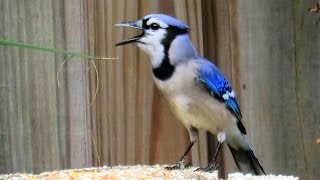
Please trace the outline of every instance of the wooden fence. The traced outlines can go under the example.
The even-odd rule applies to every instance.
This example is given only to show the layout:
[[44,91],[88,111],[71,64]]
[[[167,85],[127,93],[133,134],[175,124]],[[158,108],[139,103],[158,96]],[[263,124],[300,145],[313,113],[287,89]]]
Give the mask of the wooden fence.
[[[138,33],[112,26],[118,22],[137,19],[147,14],[160,12],[176,16],[191,26],[191,38],[198,50],[218,65],[230,80],[236,91],[250,139],[267,173],[297,175],[303,179],[314,179],[320,176],[320,146],[314,142],[320,137],[320,90],[319,86],[320,72],[319,50],[320,46],[320,13],[311,13],[306,10],[317,1],[309,0],[302,1],[252,0],[235,1],[215,0],[153,0],[67,0],[0,0],[0,38],[19,40],[44,46],[70,50],[103,57],[119,57],[119,60],[95,61],[100,75],[98,80],[90,61],[73,58],[62,68],[58,78],[56,73],[65,56],[31,50],[0,46],[0,173],[23,172],[39,172],[50,170],[107,165],[174,163],[189,143],[188,135],[182,126],[169,111],[152,81],[150,65],[147,57],[134,46],[114,47],[115,42]],[[192,151],[192,156],[188,159],[196,166],[200,165],[205,166],[214,149],[214,137],[201,132],[199,141]],[[226,147],[222,157],[222,174],[235,170],[234,163]],[[97,96],[94,103],[90,105],[98,83],[99,87]]]

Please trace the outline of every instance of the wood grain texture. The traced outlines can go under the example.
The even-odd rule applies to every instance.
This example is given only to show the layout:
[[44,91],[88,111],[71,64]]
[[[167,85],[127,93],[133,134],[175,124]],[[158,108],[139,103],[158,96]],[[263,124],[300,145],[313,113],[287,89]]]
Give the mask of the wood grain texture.
[[[90,115],[89,106],[90,102],[88,90],[88,78],[87,73],[88,61],[83,61],[75,58],[73,64],[68,65],[67,78],[68,100],[69,115],[68,117],[70,138],[68,144],[70,148],[69,150],[70,154],[70,166],[75,168],[88,166],[91,165],[91,142]],[[65,8],[64,19],[65,17],[65,33],[66,49],[82,52],[86,52],[84,44],[85,33],[84,20],[84,2],[75,0],[64,2]],[[77,28],[77,32],[73,30]]]
[[[5,73],[1,75],[3,85],[1,97],[3,98],[1,111],[1,145],[5,147],[1,157],[0,173],[16,172],[21,171],[38,172],[69,167],[82,167],[90,164],[90,158],[87,147],[90,143],[86,140],[88,127],[86,114],[87,100],[84,77],[85,71],[74,66],[70,66],[62,71],[60,75],[60,88],[57,87],[56,70],[65,57],[31,50],[0,46],[4,56],[1,65]],[[48,47],[64,48],[67,46],[72,49],[76,46],[81,47],[82,31],[70,34],[71,30],[77,26],[64,18],[74,19],[77,15],[65,15],[64,6],[75,8],[79,7],[70,1],[66,4],[62,1],[1,1],[1,18],[5,24],[1,30],[1,38],[19,40]],[[82,27],[82,22],[72,21],[77,24]],[[83,67],[84,63],[80,62],[77,67]],[[63,26],[67,20],[69,26]],[[64,40],[68,36],[69,41]],[[67,12],[72,12],[71,8]],[[79,47],[79,51],[84,50]],[[72,124],[70,120],[74,119]],[[80,12],[79,9],[74,11]]]
[[318,169],[320,163],[319,150],[319,146],[314,141],[319,137],[320,127],[319,121],[320,114],[319,110],[320,90],[318,83],[320,75],[319,51],[320,47],[320,18],[319,14],[313,14],[306,11],[314,2],[310,0],[308,1],[294,1],[293,11],[294,15],[294,35],[295,67],[295,79],[296,85],[295,89],[296,93],[296,104],[298,111],[298,120],[299,134],[295,135],[302,141],[299,145],[300,153],[299,165],[297,171],[302,178],[309,179],[320,177],[320,173]]
[[[310,13],[306,10],[315,3],[311,0],[278,2],[274,0],[252,1],[248,0],[242,1],[205,0],[201,1],[185,0],[118,0],[94,0],[78,1],[52,0],[20,1],[14,0],[0,2],[0,38],[15,39],[44,46],[76,51],[104,57],[120,57],[116,61],[95,61],[100,76],[97,80],[92,63],[73,58],[61,69],[59,79],[60,87],[57,86],[56,72],[61,63],[67,57],[30,50],[0,46],[0,173],[24,171],[31,172],[79,167],[125,164],[170,164],[175,162],[189,143],[189,137],[184,127],[176,119],[164,102],[161,94],[153,84],[150,63],[147,56],[133,45],[114,47],[114,43],[139,33],[130,29],[113,27],[115,23],[137,19],[151,13],[163,13],[175,16],[188,24],[190,28],[191,38],[199,52],[213,61],[224,73],[231,82],[237,94],[250,140],[267,173],[297,175],[302,179],[313,179],[320,176],[318,169],[320,163],[318,147],[315,141],[319,136],[319,105],[320,91],[317,81],[319,77],[319,14]],[[215,137],[201,132],[199,141],[187,161],[205,167],[214,150]],[[221,174],[236,170],[230,153],[226,149],[222,155]],[[90,103],[99,84],[97,96],[91,107]]]
[[[243,74],[244,83],[246,88],[244,92],[247,105],[244,118],[248,120],[247,129],[251,132],[249,136],[252,141],[253,146],[265,167],[266,172],[281,173],[292,173],[292,167],[296,167],[300,165],[299,158],[301,155],[301,138],[297,137],[293,138],[286,138],[289,134],[296,135],[299,131],[297,120],[297,112],[295,98],[295,82],[291,79],[295,76],[294,67],[293,32],[293,16],[291,8],[292,4],[282,3],[276,3],[270,4],[266,1],[260,4],[251,3],[245,4],[239,4],[239,22],[244,28],[238,27],[241,35],[240,40],[241,45],[240,64],[245,63]],[[271,38],[265,34],[273,35]],[[249,16],[253,14],[256,16]]]
[[[2,115],[1,122],[8,122],[1,133],[8,133],[8,142],[10,155],[5,158],[1,172],[6,171],[12,172],[24,169],[30,171],[40,171],[49,167],[58,168],[59,164],[54,157],[59,157],[58,144],[57,123],[55,120],[57,117],[55,90],[55,72],[53,67],[55,67],[54,56],[48,56],[44,53],[40,53],[36,52],[13,48],[4,48],[8,50],[4,52],[5,57],[3,59],[5,71],[4,77],[6,78],[5,84],[7,92],[1,96],[7,98],[3,102],[6,106],[5,111]],[[47,46],[54,46],[53,41],[49,39],[53,38],[52,24],[52,11],[44,11],[40,10],[52,6],[51,2],[34,2],[37,4],[32,6],[26,2],[20,3],[16,1],[5,2],[1,2],[3,9],[2,16],[6,25],[2,30],[4,38],[13,39],[18,39],[39,44],[47,44]],[[38,28],[43,26],[43,31]],[[48,126],[52,127],[49,129],[45,128]],[[49,92],[53,96],[48,96]],[[40,38],[44,36],[49,38]]]
[[[205,42],[205,54],[216,59],[216,63],[232,82],[237,94],[244,117],[243,122],[247,128],[250,139],[267,172],[278,174],[282,173],[299,175],[303,179],[313,179],[319,176],[314,168],[320,163],[314,150],[316,145],[314,140],[319,129],[314,124],[317,113],[309,107],[317,107],[316,98],[319,87],[312,87],[311,83],[306,86],[306,82],[313,82],[312,78],[317,78],[318,66],[313,55],[316,54],[319,44],[313,40],[319,38],[317,31],[319,27],[317,21],[318,16],[313,16],[306,11],[311,2],[304,1],[284,2],[283,3],[268,1],[255,2],[251,1],[217,1],[203,1],[204,13],[204,21],[206,25],[204,29]],[[236,170],[229,152],[225,150],[224,165],[226,172]],[[315,96],[306,96],[307,89],[315,93]],[[308,69],[312,66],[312,70]]]
[[[307,82],[311,79],[305,77],[303,73],[304,66],[300,66],[302,62],[309,65],[316,61],[311,58],[303,57],[307,54],[310,55],[316,51],[317,43],[302,47],[300,43],[306,40],[299,39],[304,35],[313,33],[313,28],[319,28],[311,24],[312,18],[306,16],[308,3],[298,1],[282,3],[267,1],[255,2],[247,1],[242,3],[238,3],[237,9],[238,15],[238,26],[240,51],[238,65],[241,71],[240,77],[240,81],[245,88],[241,91],[244,108],[244,116],[250,133],[249,135],[257,152],[267,172],[278,174],[282,173],[298,175],[303,179],[313,179],[317,177],[317,172],[312,168],[319,164],[319,160],[315,152],[311,151],[307,152],[306,149],[315,145],[310,135],[319,130],[315,127],[308,126],[304,123],[314,122],[315,111],[309,108],[302,108],[304,99],[301,95],[307,93],[302,91],[301,82]],[[310,22],[309,27],[300,25],[303,21]],[[316,95],[319,88],[313,88]],[[312,157],[313,164],[307,160]],[[306,114],[313,114],[310,119]],[[302,33],[303,28],[307,30]],[[308,53],[304,52],[308,48]],[[314,49],[314,51],[309,51],[309,49]],[[316,76],[316,71],[312,74]],[[313,101],[314,106],[318,106]],[[315,38],[318,36],[314,34]]]

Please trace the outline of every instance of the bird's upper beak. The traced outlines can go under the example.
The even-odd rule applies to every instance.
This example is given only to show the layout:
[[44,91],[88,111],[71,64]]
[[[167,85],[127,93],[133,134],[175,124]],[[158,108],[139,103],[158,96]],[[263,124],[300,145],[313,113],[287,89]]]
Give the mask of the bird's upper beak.
[[127,44],[137,42],[139,42],[139,39],[144,36],[145,32],[144,32],[142,27],[141,27],[140,23],[137,23],[140,21],[132,21],[128,22],[124,22],[113,25],[116,26],[128,27],[142,30],[142,33],[141,34],[125,40],[118,42],[120,43],[115,44],[115,46],[118,46]]

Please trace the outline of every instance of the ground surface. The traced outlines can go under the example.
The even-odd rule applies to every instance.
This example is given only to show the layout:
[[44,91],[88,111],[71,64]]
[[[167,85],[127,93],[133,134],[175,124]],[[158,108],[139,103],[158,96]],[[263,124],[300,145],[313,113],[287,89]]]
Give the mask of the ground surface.
[[[208,179],[213,180],[217,180],[217,171],[212,173],[198,172],[194,172],[195,168],[190,168],[183,170],[176,170],[170,171],[164,170],[163,166],[155,165],[157,166],[130,166],[102,167],[94,168],[78,169],[66,170],[47,172],[42,173],[38,175],[28,174],[10,174],[0,175],[0,179],[9,179],[13,180],[28,179],[32,180],[39,179],[43,180],[52,179],[64,179],[68,180],[79,179],[83,180],[92,179],[104,179],[108,180],[137,179],[141,180],[152,179],[187,179],[204,180]],[[264,176],[259,176],[244,175],[240,173],[229,174],[229,180],[263,180],[267,179],[278,180],[298,180],[298,177],[286,176],[276,176],[272,175]]]

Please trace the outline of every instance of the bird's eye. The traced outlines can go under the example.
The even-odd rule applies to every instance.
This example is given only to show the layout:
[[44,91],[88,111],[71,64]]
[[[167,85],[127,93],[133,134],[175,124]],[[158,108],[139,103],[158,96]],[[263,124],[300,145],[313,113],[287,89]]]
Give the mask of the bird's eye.
[[152,30],[157,30],[161,27],[156,23],[152,23],[150,26]]

